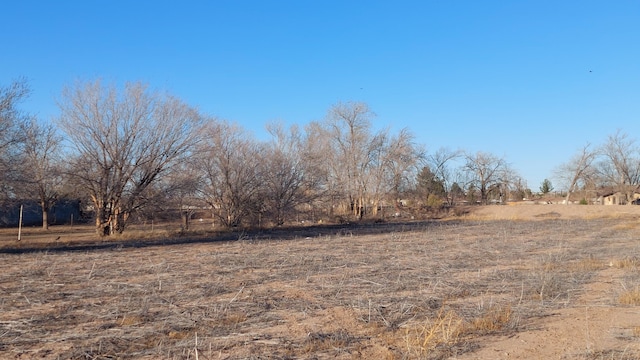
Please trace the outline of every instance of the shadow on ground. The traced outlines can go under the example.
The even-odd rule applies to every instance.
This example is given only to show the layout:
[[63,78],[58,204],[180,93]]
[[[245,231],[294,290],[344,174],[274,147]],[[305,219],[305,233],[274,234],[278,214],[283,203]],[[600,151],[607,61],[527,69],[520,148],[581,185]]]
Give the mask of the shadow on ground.
[[355,236],[423,230],[435,224],[437,220],[424,221],[376,223],[355,223],[332,225],[319,225],[304,227],[287,227],[264,230],[242,230],[232,231],[210,235],[194,235],[187,233],[168,238],[138,240],[134,239],[108,239],[96,241],[84,241],[80,240],[61,243],[44,243],[36,244],[18,243],[0,248],[0,253],[9,254],[20,254],[46,251],[51,252],[67,252],[108,250],[128,248],[143,248],[148,247],[238,241],[290,240],[331,236]]

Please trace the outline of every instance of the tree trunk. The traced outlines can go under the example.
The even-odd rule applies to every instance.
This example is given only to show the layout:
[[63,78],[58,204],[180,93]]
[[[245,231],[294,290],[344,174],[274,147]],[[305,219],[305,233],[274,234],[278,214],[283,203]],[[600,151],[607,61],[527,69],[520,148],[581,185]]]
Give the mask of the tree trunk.
[[48,230],[48,212],[49,214],[48,208],[44,205],[42,205],[42,227],[44,230]]
[[120,234],[124,231],[126,223],[127,216],[126,212],[122,211],[122,208],[116,207],[109,221],[111,225],[110,234],[108,235],[112,235],[116,233]]
[[190,219],[191,215],[189,211],[183,211],[182,214],[182,231],[186,231],[189,230]]
[[106,214],[105,209],[100,206],[96,206],[95,222],[96,226],[96,233],[101,237],[107,236],[111,234],[110,227],[110,223],[108,219],[105,219]]

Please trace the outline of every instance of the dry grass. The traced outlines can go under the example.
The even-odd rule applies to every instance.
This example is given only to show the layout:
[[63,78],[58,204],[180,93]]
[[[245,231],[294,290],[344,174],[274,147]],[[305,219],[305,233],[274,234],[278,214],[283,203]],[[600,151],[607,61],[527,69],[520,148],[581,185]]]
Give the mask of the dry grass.
[[637,250],[637,230],[618,226],[620,219],[566,219],[562,217],[517,221],[454,221],[371,225],[367,227],[334,227],[312,233],[290,234],[242,234],[222,241],[197,237],[195,241],[173,241],[164,245],[152,242],[133,247],[122,246],[29,251],[21,253],[7,253],[5,248],[15,243],[10,239],[0,240],[5,252],[0,254],[0,351],[9,357],[56,359],[194,359],[197,353],[200,359],[257,359],[268,353],[270,359],[312,358],[317,359],[443,359],[477,349],[486,335],[512,334],[528,328],[530,320],[572,305],[593,277],[612,263],[633,273],[637,268],[629,254]]
[[610,262],[610,266],[611,266],[622,269],[629,269],[633,270],[638,268],[640,265],[640,260],[634,257],[626,257],[624,258],[615,260]]
[[624,291],[623,293],[618,296],[618,300],[620,304],[637,306],[640,305],[640,287],[636,287],[636,288]]

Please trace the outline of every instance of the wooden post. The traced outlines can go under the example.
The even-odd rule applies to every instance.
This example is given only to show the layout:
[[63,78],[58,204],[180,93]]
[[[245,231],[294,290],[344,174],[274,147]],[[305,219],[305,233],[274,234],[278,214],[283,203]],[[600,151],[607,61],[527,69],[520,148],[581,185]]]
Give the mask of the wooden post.
[[21,239],[21,233],[23,217],[23,205],[20,206],[19,221],[19,225],[18,236],[17,240],[20,241]]

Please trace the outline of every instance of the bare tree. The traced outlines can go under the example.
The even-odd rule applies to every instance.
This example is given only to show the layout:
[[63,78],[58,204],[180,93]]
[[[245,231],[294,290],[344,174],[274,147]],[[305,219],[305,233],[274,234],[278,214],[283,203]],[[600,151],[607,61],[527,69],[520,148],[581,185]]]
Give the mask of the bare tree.
[[614,134],[609,136],[606,143],[602,147],[601,152],[605,160],[600,165],[600,174],[605,182],[624,194],[626,198],[626,204],[630,205],[633,204],[634,194],[640,185],[640,150],[636,144],[635,139],[630,139],[628,135],[619,130]]
[[571,194],[573,193],[580,184],[584,184],[591,180],[594,176],[595,172],[594,162],[597,158],[599,154],[598,151],[593,150],[590,148],[590,144],[586,144],[566,163],[562,164],[555,170],[556,176],[562,182],[566,184],[567,188],[567,193],[565,201],[565,204],[569,204]]
[[466,162],[464,166],[470,178],[470,185],[476,188],[480,191],[480,202],[487,205],[489,201],[489,194],[492,190],[498,192],[498,196],[503,197],[503,188],[508,181],[508,176],[511,171],[505,159],[501,158],[489,153],[479,152],[475,154],[466,154]]
[[191,159],[185,159],[172,167],[157,181],[146,190],[140,207],[136,209],[135,215],[137,220],[146,222],[148,221],[181,219],[181,227],[182,231],[189,230],[191,217],[195,214],[198,209],[203,207],[204,205],[199,196],[198,190],[202,180],[200,175],[193,166]]
[[334,205],[342,198],[336,178],[332,176],[330,156],[326,155],[331,153],[331,144],[327,132],[322,123],[318,122],[312,122],[306,125],[299,153],[303,160],[305,175],[305,180],[308,185],[307,191],[310,193],[310,201],[309,205],[312,213],[312,218],[315,220],[316,209],[322,209],[329,215],[333,215]]
[[411,188],[416,176],[417,163],[423,156],[423,151],[415,142],[415,136],[405,127],[396,135],[389,135],[387,130],[376,133],[371,142],[370,153],[372,157],[370,169],[366,169],[371,187],[368,195],[373,202],[373,214],[377,215],[378,204],[385,197],[390,198],[395,205],[400,201],[403,195]]
[[325,123],[325,130],[331,144],[331,153],[327,154],[330,158],[331,173],[342,192],[347,199],[348,205],[354,217],[361,217],[365,208],[365,196],[367,192],[366,171],[370,163],[372,150],[381,143],[378,139],[374,139],[370,133],[371,125],[370,120],[374,115],[367,104],[358,102],[337,103],[329,111]]
[[261,174],[263,199],[265,210],[275,224],[279,226],[284,224],[287,217],[291,215],[298,206],[310,202],[314,196],[313,176],[306,177],[305,164],[301,153],[302,145],[302,135],[295,125],[287,130],[281,124],[273,123],[266,126],[268,131],[272,136],[272,141],[266,145],[263,157]]
[[236,227],[253,215],[259,214],[262,208],[260,196],[260,171],[261,151],[256,142],[238,127],[227,123],[212,123],[205,131],[206,139],[199,148],[197,158],[194,162],[198,170],[202,174],[203,182],[200,190],[201,198],[213,208],[215,217],[219,219],[225,227]]
[[15,180],[18,173],[16,172],[20,145],[24,140],[24,135],[20,130],[28,121],[29,116],[18,108],[18,104],[28,96],[30,92],[30,90],[25,79],[19,79],[14,81],[9,85],[5,87],[0,87],[0,175],[0,200],[5,200],[9,198],[15,198],[15,194],[12,188],[12,184]]
[[317,166],[326,177],[326,192],[331,199],[329,208],[332,212],[336,206],[358,220],[368,211],[375,215],[381,201],[386,197],[393,197],[396,202],[399,194],[409,188],[408,184],[412,182],[416,171],[416,164],[423,151],[415,144],[413,135],[408,129],[404,129],[394,136],[386,129],[373,133],[371,119],[374,115],[366,103],[348,102],[332,106],[323,122],[310,124],[307,128],[307,133],[313,154],[322,154],[315,157],[315,163],[324,165]]
[[145,203],[145,192],[175,164],[188,156],[200,137],[203,118],[198,111],[172,96],[151,91],[142,83],[127,83],[121,93],[114,85],[106,86],[99,81],[76,84],[64,90],[59,105],[61,112],[59,123],[73,146],[76,156],[73,160],[74,176],[90,195],[95,211],[97,232],[101,235],[108,235],[123,231],[128,217]]
[[463,155],[462,150],[451,150],[447,148],[441,148],[426,157],[430,170],[437,181],[441,182],[443,186],[446,200],[449,205],[453,205],[455,202],[455,197],[451,195],[451,188],[454,182],[454,177],[455,173],[453,167],[453,163]]
[[39,203],[42,211],[42,227],[48,230],[49,220],[49,211],[60,197],[63,184],[63,174],[61,154],[61,143],[62,139],[52,124],[42,124],[32,121],[22,130],[25,137],[22,150],[20,165],[20,174],[23,197],[28,198],[34,195]]
[[393,180],[398,180],[398,189],[401,185],[401,178],[395,179],[391,173],[392,159],[389,152],[391,140],[388,129],[373,135],[367,142],[369,147],[363,149],[363,158],[368,160],[363,165],[361,169],[362,182],[363,186],[363,197],[361,205],[366,207],[367,203],[372,202],[373,215],[377,215],[379,205],[383,199],[391,190],[396,188]]

